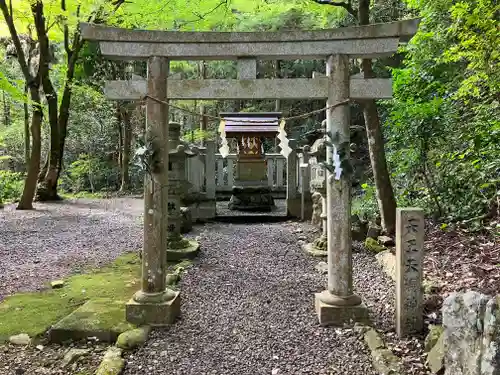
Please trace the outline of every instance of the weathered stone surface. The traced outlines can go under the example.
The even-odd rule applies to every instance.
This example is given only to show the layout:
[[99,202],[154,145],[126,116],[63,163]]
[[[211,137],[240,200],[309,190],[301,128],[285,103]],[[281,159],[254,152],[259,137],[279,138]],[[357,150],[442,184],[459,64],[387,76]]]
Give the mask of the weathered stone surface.
[[370,225],[367,232],[366,236],[367,238],[371,238],[377,240],[381,233],[382,229],[380,226],[372,225]]
[[230,210],[251,211],[271,211],[275,206],[273,196],[270,188],[266,186],[256,187],[250,187],[234,186],[232,190],[232,195],[228,206]]
[[321,228],[322,224],[322,216],[321,218],[322,210],[322,198],[320,193],[318,192],[314,192],[311,197],[312,201],[312,211],[311,224]]
[[381,337],[375,329],[371,328],[364,334],[364,339],[366,344],[367,344],[371,351],[385,347],[385,345]]
[[[253,79],[243,79],[239,80],[229,79],[177,80],[169,79],[167,85],[168,97],[173,99],[186,100],[205,100],[252,99],[256,97],[263,99],[322,99],[328,96],[328,77],[321,78]],[[354,99],[379,98],[392,98],[392,79],[371,78],[369,79],[350,79],[350,97]],[[135,80],[127,81],[106,81],[105,92],[107,98],[113,100],[140,100],[147,92],[147,81]]]
[[399,337],[403,337],[414,333],[421,332],[424,326],[423,315],[423,293],[422,289],[423,271],[423,253],[425,226],[423,210],[418,208],[397,208],[396,213],[396,331]]
[[200,245],[197,241],[184,239],[182,239],[176,242],[169,242],[167,246],[168,246],[167,251],[167,259],[170,261],[176,261],[182,259],[192,259],[196,257],[200,249]]
[[89,349],[84,349],[72,348],[74,349],[69,349],[65,354],[61,363],[61,366],[64,368],[68,367],[77,361],[82,357],[87,355],[92,351]]
[[380,252],[375,256],[377,261],[381,266],[384,271],[392,280],[396,281],[396,256],[389,250],[385,250]]
[[363,303],[355,306],[337,306],[329,305],[321,301],[320,294],[322,293],[315,293],[315,305],[320,325],[327,326],[342,326],[347,323],[348,324],[354,322],[369,324],[370,322],[368,309]]
[[187,233],[191,231],[193,226],[193,221],[190,209],[187,207],[182,207],[180,208],[181,218],[181,233]]
[[424,352],[430,352],[431,350],[436,344],[443,332],[443,327],[440,325],[429,325],[429,332],[426,337],[425,340]]
[[445,299],[443,305],[444,349],[445,347],[444,366],[446,375],[495,375],[500,373],[500,337],[499,333],[500,321],[500,316],[498,304],[499,300],[498,296],[490,299],[489,297],[474,291],[469,291],[465,293],[453,293]]
[[378,242],[382,245],[387,247],[388,246],[395,246],[395,242],[394,239],[388,236],[379,236],[378,238]]
[[370,251],[375,253],[379,253],[385,250],[386,250],[386,248],[378,243],[376,240],[370,237],[367,237],[364,243],[366,249]]
[[366,344],[369,348],[371,352],[372,362],[374,367],[379,374],[388,375],[394,375],[401,374],[402,367],[398,358],[393,354],[391,350],[387,349],[385,344],[380,334],[374,328],[368,328],[365,332],[363,337]]
[[121,333],[118,337],[116,343],[116,347],[126,350],[131,350],[143,345],[147,340],[149,334],[152,329],[148,326],[143,326],[138,328]]
[[101,363],[96,372],[95,375],[117,375],[121,374],[123,369],[125,365],[125,361],[122,357],[122,350],[116,347],[110,347],[106,352]]
[[12,336],[9,338],[9,342],[14,345],[24,346],[30,344],[31,340],[28,334],[22,333],[17,335]]
[[314,243],[308,243],[301,246],[302,249],[305,253],[314,257],[327,257],[327,255],[326,246],[324,250],[314,245]]
[[141,303],[131,299],[126,306],[126,315],[127,321],[137,325],[144,325],[159,326],[172,324],[180,314],[180,292],[172,292],[175,294],[174,298],[168,301],[155,303]]
[[64,285],[64,281],[62,280],[55,280],[50,283],[52,289],[58,289],[63,287]]
[[397,375],[402,374],[402,368],[401,364],[398,359],[391,350],[384,348],[375,350],[371,352],[373,366],[379,374],[384,375]]
[[436,343],[432,348],[428,354],[427,359],[427,364],[433,374],[438,374],[442,372],[444,364],[444,334],[441,334]]
[[49,331],[49,339],[51,342],[60,343],[67,340],[76,340],[85,339],[88,337],[97,337],[100,341],[107,342],[114,342],[120,333],[135,328],[135,327],[125,321],[125,303],[122,301],[116,301],[109,299],[97,299],[89,301],[55,324]]
[[352,223],[352,231],[351,229],[352,240],[357,241],[364,241],[367,235],[368,229],[367,223],[361,222],[358,217],[357,221]]
[[324,274],[323,275],[328,273],[328,264],[326,262],[322,261],[315,266],[315,268],[320,274]]

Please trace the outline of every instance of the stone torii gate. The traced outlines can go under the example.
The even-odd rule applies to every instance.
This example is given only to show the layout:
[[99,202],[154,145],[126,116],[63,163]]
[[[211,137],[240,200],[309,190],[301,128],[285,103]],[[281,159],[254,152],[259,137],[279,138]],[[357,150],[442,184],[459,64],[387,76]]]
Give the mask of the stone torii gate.
[[[106,58],[128,60],[139,59],[148,61],[148,80],[118,81],[107,82],[105,90],[108,98],[115,100],[138,100],[146,98],[147,110],[147,122],[146,141],[152,142],[155,158],[150,176],[145,177],[145,203],[142,289],[134,295],[127,305],[127,318],[131,323],[161,325],[171,323],[180,312],[180,296],[166,287],[165,281],[168,192],[170,188],[167,174],[168,158],[168,99],[201,100],[304,99],[326,99],[327,132],[329,143],[327,154],[327,199],[328,213],[327,221],[328,243],[328,288],[314,297],[320,325],[340,325],[347,321],[366,318],[366,310],[360,298],[353,293],[351,235],[351,180],[349,170],[349,129],[350,121],[348,101],[392,97],[392,83],[390,79],[362,79],[349,76],[349,58],[377,58],[395,53],[401,40],[407,40],[417,32],[418,19],[391,23],[313,31],[259,32],[192,32],[129,30],[82,23],[81,30],[84,40],[98,41],[102,55]],[[238,60],[238,79],[168,80],[170,60]],[[291,79],[256,79],[257,60],[326,59],[326,77]]]

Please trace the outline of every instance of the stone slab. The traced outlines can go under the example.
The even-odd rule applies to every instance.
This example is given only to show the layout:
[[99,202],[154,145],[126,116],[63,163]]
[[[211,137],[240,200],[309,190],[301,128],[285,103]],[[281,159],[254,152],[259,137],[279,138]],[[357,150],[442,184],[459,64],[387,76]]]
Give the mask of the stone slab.
[[89,337],[97,337],[100,341],[107,342],[115,342],[119,334],[136,327],[125,320],[125,301],[116,301],[109,299],[95,299],[87,302],[62,319],[51,328],[48,333],[50,342],[59,343],[68,340],[80,340]]
[[325,326],[341,326],[355,322],[366,324],[370,324],[369,311],[364,303],[354,306],[335,306],[326,304],[320,300],[320,293],[315,293],[315,307],[320,325]]
[[[167,94],[169,98],[180,100],[222,100],[243,99],[247,100],[256,99],[292,99],[296,100],[305,99],[327,99],[329,81],[327,77],[311,79],[307,78],[283,79],[244,79],[240,80],[230,79],[182,80],[167,79]],[[380,99],[392,97],[392,79],[371,78],[373,79],[350,79],[350,99],[363,99],[376,98]],[[141,100],[147,93],[147,80],[118,80],[116,81],[106,81],[105,86],[105,96],[111,100]]]
[[139,303],[132,299],[126,304],[126,317],[127,321],[133,324],[138,325],[163,326],[173,324],[176,319],[180,316],[180,303],[181,301],[180,292],[175,292],[175,297],[171,300],[166,302],[153,304],[143,303]]
[[[289,217],[300,218],[301,216],[301,199],[299,193],[298,198],[288,199],[286,200],[287,204],[287,213]],[[313,208],[312,207],[312,201],[308,193],[304,202],[304,219],[307,221],[311,220]]]

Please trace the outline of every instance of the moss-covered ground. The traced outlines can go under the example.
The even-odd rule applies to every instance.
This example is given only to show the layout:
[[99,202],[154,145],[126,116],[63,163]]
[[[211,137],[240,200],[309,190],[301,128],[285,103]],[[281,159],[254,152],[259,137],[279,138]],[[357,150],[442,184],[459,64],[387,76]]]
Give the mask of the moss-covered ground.
[[[115,301],[128,301],[133,294],[140,288],[140,282],[141,262],[136,252],[125,254],[116,259],[111,265],[83,274],[74,275],[65,280],[64,286],[59,289],[51,289],[40,292],[26,293],[20,293],[6,298],[0,305],[0,342],[6,341],[10,336],[21,333],[26,333],[32,337],[36,337],[43,334],[53,325],[89,300],[98,299],[111,299]],[[177,267],[173,264],[169,264],[170,268]]]

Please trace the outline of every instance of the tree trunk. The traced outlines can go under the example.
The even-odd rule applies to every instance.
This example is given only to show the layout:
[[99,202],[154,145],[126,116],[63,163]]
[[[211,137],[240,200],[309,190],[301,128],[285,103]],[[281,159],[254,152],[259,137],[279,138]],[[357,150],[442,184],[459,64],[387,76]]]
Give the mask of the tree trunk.
[[[375,100],[367,100],[363,102],[363,112],[368,141],[370,159],[373,171],[375,184],[377,201],[380,213],[383,228],[388,235],[393,234],[395,230],[396,212],[396,202],[389,174],[386,160],[382,130]],[[360,26],[369,24],[369,12],[370,0],[359,0],[358,14]],[[374,78],[372,63],[370,59],[364,59],[362,62],[362,69],[364,74],[364,78]]]
[[[30,159],[30,124],[29,107],[27,102],[26,100],[23,104],[24,114],[24,137],[25,165],[26,170],[28,170],[28,167]],[[24,90],[25,96],[29,95],[28,94],[28,87],[26,84]]]
[[122,158],[121,175],[121,183],[120,192],[128,191],[130,178],[129,177],[129,166],[131,145],[132,131],[130,113],[129,108],[124,107],[122,114],[122,120],[123,128],[122,126],[123,140]]
[[46,164],[47,168],[44,175],[40,174],[38,181],[42,180],[38,187],[36,200],[41,201],[50,201],[60,199],[57,192],[58,169],[60,156],[59,151],[59,136],[58,113],[58,100],[57,93],[51,81],[49,66],[51,59],[51,53],[43,9],[43,5],[40,5],[34,15],[35,26],[38,38],[39,54],[39,71],[42,85],[48,108],[48,117],[50,128],[50,149],[47,158]]
[[41,153],[41,125],[43,116],[43,112],[40,103],[40,97],[39,88],[37,84],[30,86],[30,96],[31,96],[33,112],[31,124],[31,130],[32,140],[30,160],[23,190],[22,195],[17,207],[18,210],[23,210],[34,209],[32,204],[36,191],[38,174],[40,169]]

